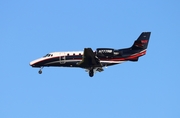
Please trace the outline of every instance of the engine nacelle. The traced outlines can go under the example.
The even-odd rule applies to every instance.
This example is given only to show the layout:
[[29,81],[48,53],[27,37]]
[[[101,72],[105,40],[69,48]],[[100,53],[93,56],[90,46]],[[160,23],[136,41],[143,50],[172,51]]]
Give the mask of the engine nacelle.
[[113,56],[114,54],[114,49],[110,48],[97,48],[96,51],[97,56]]

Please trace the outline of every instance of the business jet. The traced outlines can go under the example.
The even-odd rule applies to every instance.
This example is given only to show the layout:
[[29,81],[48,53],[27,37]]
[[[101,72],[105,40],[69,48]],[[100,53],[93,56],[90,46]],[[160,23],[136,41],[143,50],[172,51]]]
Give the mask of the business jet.
[[138,38],[134,42],[132,46],[128,48],[119,49],[107,48],[98,48],[94,51],[90,48],[84,48],[84,51],[80,51],[62,52],[53,52],[48,54],[43,57],[30,62],[30,66],[38,68],[40,68],[39,73],[40,74],[42,74],[42,71],[43,67],[76,67],[86,69],[86,72],[88,72],[90,77],[93,77],[95,72],[100,72],[104,71],[104,67],[106,67],[122,63],[123,62],[130,61],[137,62],[139,58],[140,57],[146,54],[147,49],[151,32],[142,32]]

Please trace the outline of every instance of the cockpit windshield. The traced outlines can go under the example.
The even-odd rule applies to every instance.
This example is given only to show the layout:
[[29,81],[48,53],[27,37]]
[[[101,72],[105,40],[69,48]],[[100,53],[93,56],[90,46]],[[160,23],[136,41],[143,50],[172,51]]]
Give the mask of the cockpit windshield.
[[49,57],[54,55],[52,54],[46,54],[46,55],[42,57]]

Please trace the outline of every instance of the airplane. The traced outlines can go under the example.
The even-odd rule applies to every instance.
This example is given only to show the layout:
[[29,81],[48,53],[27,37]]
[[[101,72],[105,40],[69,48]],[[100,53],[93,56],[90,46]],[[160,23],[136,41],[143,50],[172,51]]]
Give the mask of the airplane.
[[94,51],[90,48],[84,48],[84,51],[79,51],[59,52],[55,52],[49,53],[46,55],[40,58],[30,62],[30,66],[37,68],[40,68],[39,73],[40,74],[42,74],[42,69],[45,67],[77,67],[81,68],[86,69],[86,72],[88,72],[90,77],[93,77],[95,72],[100,72],[104,71],[104,67],[112,66],[113,65],[120,64],[127,61],[137,62],[139,58],[140,57],[146,54],[147,49],[150,37],[151,32],[142,32],[138,38],[134,42],[132,46],[128,48],[119,49],[107,48],[98,48]]

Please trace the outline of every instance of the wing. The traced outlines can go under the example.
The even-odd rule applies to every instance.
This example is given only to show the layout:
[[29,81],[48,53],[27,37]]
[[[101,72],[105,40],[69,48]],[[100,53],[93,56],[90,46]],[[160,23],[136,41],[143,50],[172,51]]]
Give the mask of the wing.
[[89,68],[102,67],[102,66],[99,59],[98,58],[91,48],[84,48],[83,58],[81,62],[79,64],[80,67],[85,68]]

